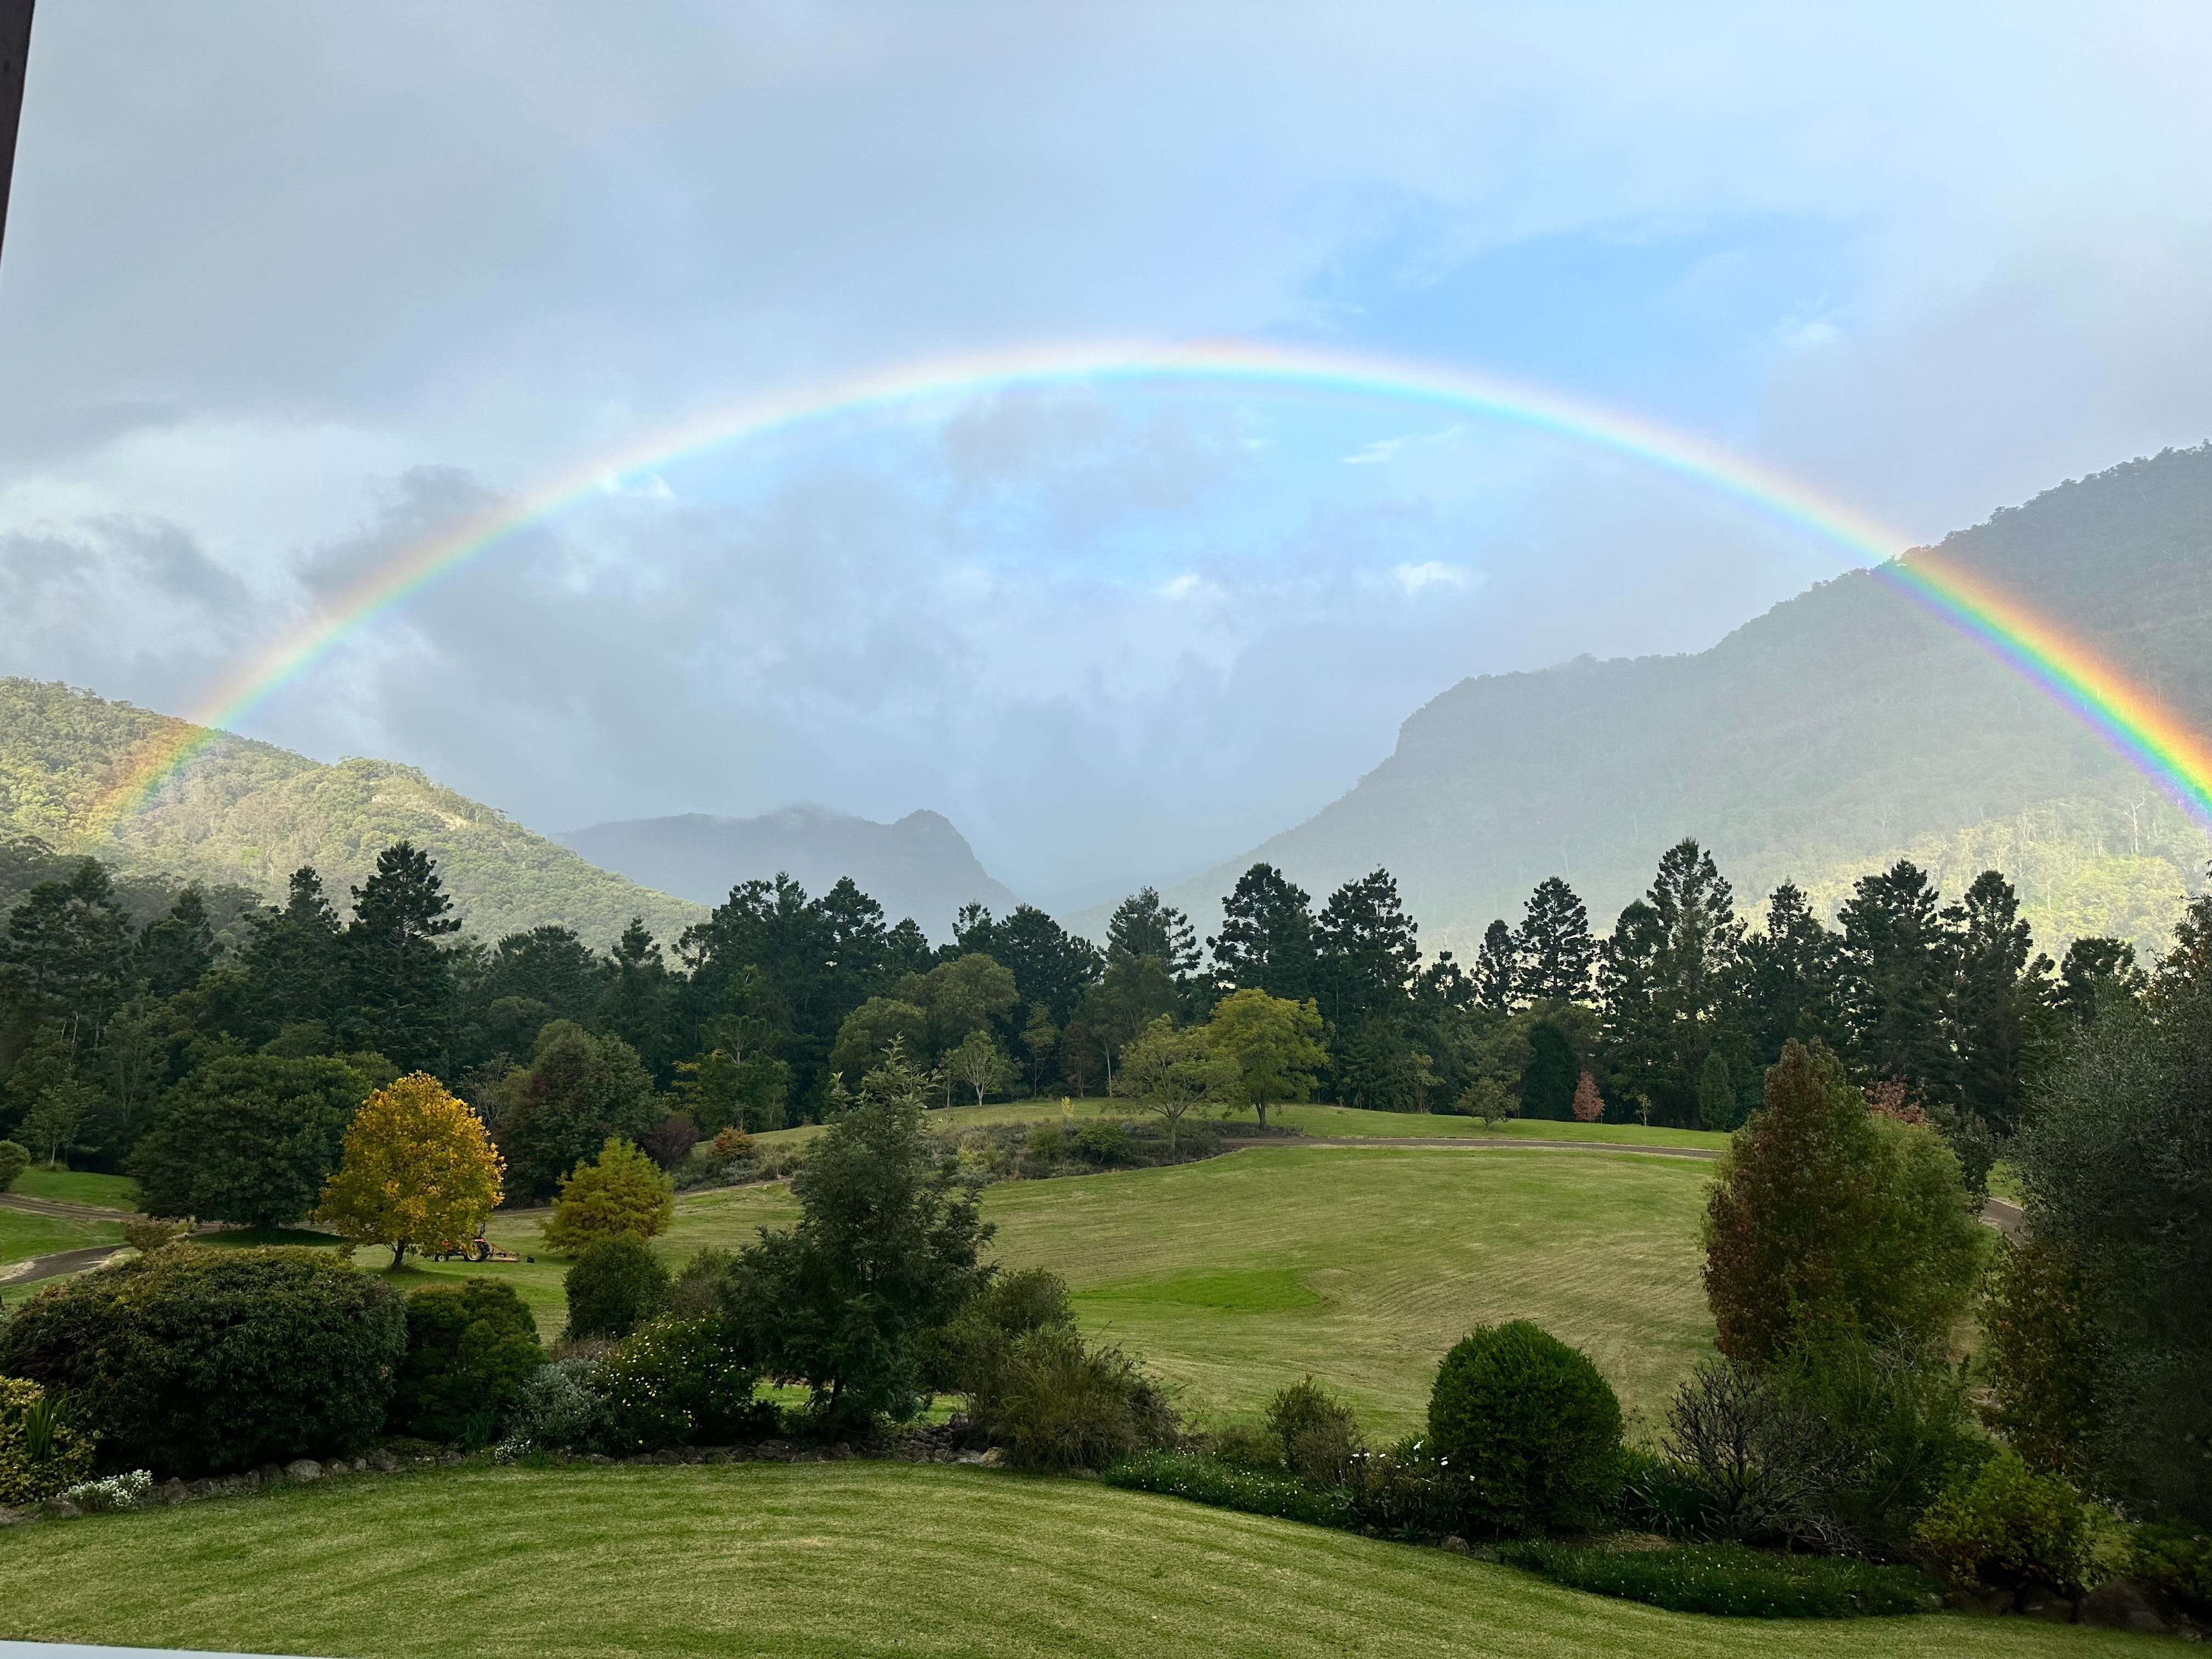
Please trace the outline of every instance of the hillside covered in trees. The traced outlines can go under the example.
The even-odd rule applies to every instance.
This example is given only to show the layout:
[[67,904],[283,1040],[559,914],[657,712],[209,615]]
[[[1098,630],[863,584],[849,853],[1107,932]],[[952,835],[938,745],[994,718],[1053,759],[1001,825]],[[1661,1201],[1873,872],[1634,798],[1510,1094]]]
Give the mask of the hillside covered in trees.
[[[2076,936],[2115,934],[2150,952],[2162,946],[2212,849],[2212,836],[2045,695],[1868,571],[1817,585],[1695,654],[1570,664],[1461,682],[1407,719],[1395,751],[1346,794],[1306,822],[1168,893],[1204,925],[1239,870],[1261,860],[1317,892],[1387,865],[1428,927],[1424,944],[1472,952],[1487,924],[1547,875],[1566,875],[1601,915],[1635,896],[1661,848],[1695,834],[1752,893],[1794,881],[1821,915],[1832,915],[1858,878],[1908,857],[1950,891],[1993,866],[2014,883],[2039,939],[2055,947]],[[2203,731],[2212,726],[2212,448],[2200,445],[2063,484],[1942,543],[1941,556],[1997,584],[2087,643]],[[1071,919],[1086,933],[1103,927],[1103,911]]]
[[312,865],[338,896],[368,876],[383,848],[404,840],[434,856],[465,927],[488,940],[554,921],[601,945],[612,944],[633,916],[669,939],[703,914],[703,908],[635,884],[399,763],[357,757],[328,766],[275,746],[224,734],[201,752],[149,805],[108,830],[100,810],[136,761],[191,729],[186,722],[60,684],[0,677],[0,836],[33,836],[58,852],[94,854],[114,867],[121,881],[164,877],[282,900],[291,872]]

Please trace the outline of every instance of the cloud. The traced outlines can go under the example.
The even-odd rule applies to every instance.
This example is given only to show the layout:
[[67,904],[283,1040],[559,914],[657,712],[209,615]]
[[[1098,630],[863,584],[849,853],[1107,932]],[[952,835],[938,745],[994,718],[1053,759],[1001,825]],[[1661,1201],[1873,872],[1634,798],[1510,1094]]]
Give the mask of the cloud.
[[1391,574],[1401,589],[1410,597],[1432,586],[1465,587],[1470,580],[1469,572],[1438,560],[1429,560],[1418,564],[1399,564],[1392,568]]

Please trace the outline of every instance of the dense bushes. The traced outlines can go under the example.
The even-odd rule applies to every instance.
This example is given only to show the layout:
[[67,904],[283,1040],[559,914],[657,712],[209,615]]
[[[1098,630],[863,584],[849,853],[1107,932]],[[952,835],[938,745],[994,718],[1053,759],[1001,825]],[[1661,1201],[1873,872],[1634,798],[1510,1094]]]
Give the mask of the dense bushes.
[[621,1337],[663,1310],[672,1284],[667,1270],[640,1237],[623,1235],[586,1246],[563,1278],[569,1317],[565,1335],[568,1340]]
[[1990,1396],[1984,1413],[1990,1425],[2033,1468],[2085,1478],[2099,1425],[2095,1334],[2087,1304],[2087,1287],[2080,1274],[2051,1244],[2033,1239],[2002,1246],[1992,1270],[1983,1318],[1985,1339],[1981,1359]]
[[1343,1489],[1319,1489],[1291,1476],[1238,1466],[1214,1457],[1158,1450],[1131,1456],[1109,1467],[1103,1476],[1108,1485],[1180,1497],[1211,1506],[1335,1528],[1351,1528],[1361,1524],[1350,1492]]
[[1466,1502],[1471,1524],[1513,1532],[1595,1525],[1612,1503],[1620,1481],[1620,1409],[1613,1390],[1586,1357],[1526,1321],[1477,1328],[1451,1351],[1440,1368],[1429,1409],[1430,1442],[1437,1457],[1468,1483]]
[[1948,1580],[1961,1587],[1990,1589],[2015,1588],[2033,1580],[2061,1590],[2079,1584],[2087,1562],[2087,1515],[2081,1497],[2062,1476],[2033,1474],[2016,1456],[2006,1453],[1991,1459],[1973,1479],[1942,1494],[1921,1518],[1914,1535],[1923,1554]]
[[2130,1542],[2128,1561],[2129,1575],[2154,1591],[2168,1596],[2182,1608],[2200,1620],[2212,1618],[2212,1533],[2188,1525],[2154,1524],[2139,1528]]
[[100,1460],[108,1468],[151,1467],[157,1474],[191,1476],[299,1458],[352,1454],[380,1431],[405,1344],[404,1308],[388,1285],[323,1251],[305,1249],[212,1249],[179,1245],[43,1290],[25,1302],[0,1331],[0,1371],[64,1391],[77,1420],[102,1437]]
[[91,1437],[68,1422],[57,1410],[55,1402],[39,1384],[21,1379],[0,1376],[0,1506],[21,1507],[35,1504],[92,1476],[95,1448]]
[[1577,1589],[1649,1603],[1679,1612],[1758,1618],[1833,1618],[1928,1612],[1936,1603],[1931,1583],[1916,1570],[1832,1558],[1771,1555],[1727,1543],[1653,1549],[1601,1549],[1533,1540],[1506,1545],[1501,1559]]
[[1344,1484],[1363,1448],[1352,1409],[1328,1394],[1310,1376],[1277,1393],[1267,1412],[1268,1431],[1279,1449],[1279,1462],[1298,1477],[1321,1486]]
[[718,1314],[692,1319],[659,1318],[641,1328],[599,1360],[590,1383],[605,1404],[597,1448],[616,1455],[654,1450],[677,1444],[726,1443],[756,1437],[775,1426],[775,1407],[754,1400],[757,1373],[739,1361],[726,1321]]
[[0,1140],[0,1192],[5,1192],[12,1187],[15,1181],[28,1168],[31,1159],[28,1151],[19,1143],[13,1140]]
[[544,1361],[533,1316],[510,1286],[475,1277],[458,1285],[439,1285],[418,1290],[407,1301],[407,1348],[387,1413],[392,1425],[409,1436],[477,1447],[489,1443],[498,1420],[508,1411],[522,1384]]

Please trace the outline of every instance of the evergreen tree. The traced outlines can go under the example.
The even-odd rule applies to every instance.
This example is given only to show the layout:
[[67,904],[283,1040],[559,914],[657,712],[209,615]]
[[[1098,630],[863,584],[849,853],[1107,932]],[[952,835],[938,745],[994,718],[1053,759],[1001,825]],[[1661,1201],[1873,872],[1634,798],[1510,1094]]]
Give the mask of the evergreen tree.
[[1839,1048],[1844,1034],[1841,1008],[1839,941],[1817,918],[1802,890],[1787,881],[1771,893],[1763,931],[1747,937],[1741,945],[1738,972],[1742,1016],[1753,1060],[1760,1070],[1778,1060],[1785,1043],[1793,1039]]
[[1999,872],[1989,869],[1976,878],[1959,903],[1945,910],[1944,920],[1954,939],[1957,967],[1948,1013],[1958,1069],[1958,1105],[2004,1136],[2020,1123],[2027,1073],[2032,1058],[2054,1035],[2050,958],[2034,952],[2029,925],[2019,917],[2017,894]]
[[1122,901],[1109,918],[1106,957],[1108,964],[1148,957],[1159,960],[1172,977],[1180,981],[1195,970],[1200,957],[1194,926],[1182,911],[1164,902],[1157,890],[1148,885]]
[[2139,1002],[2148,981],[2138,967],[2133,945],[2117,938],[2089,936],[2076,939],[2067,947],[2053,998],[2054,1006],[2077,1028],[2087,1026],[2104,1008]]
[[1851,899],[1841,908],[1844,1009],[1854,1060],[1863,1076],[1896,1079],[1931,1102],[1949,1103],[1956,1097],[1956,1073],[1944,1018],[1957,958],[1955,942],[1939,910],[1940,897],[1923,871],[1901,860],[1889,870],[1858,879]]
[[1597,949],[1589,930],[1587,908],[1564,879],[1553,876],[1539,884],[1528,902],[1524,919],[1514,939],[1521,971],[1518,994],[1525,1000],[1539,1002],[1580,1001],[1589,997]]
[[1479,951],[1473,976],[1476,1000],[1482,1007],[1500,1014],[1512,1012],[1524,976],[1518,944],[1513,931],[1502,919],[1495,919],[1489,924]]
[[1252,988],[1297,1002],[1315,994],[1316,962],[1314,920],[1308,895],[1271,865],[1258,862],[1245,872],[1224,902],[1221,933],[1206,940],[1217,988],[1223,993]]
[[1018,1023],[1024,1027],[1040,1014],[1056,1025],[1068,1019],[1085,990],[1099,980],[1105,966],[1103,956],[1090,941],[1071,934],[1042,909],[1022,903],[1009,916],[989,927],[988,955],[1010,971],[1025,1017]]
[[612,951],[609,975],[595,1016],[598,1028],[628,1042],[658,1079],[668,1075],[675,1052],[672,1001],[675,988],[659,945],[639,917],[633,917]]
[[440,941],[460,927],[429,855],[404,841],[380,854],[375,873],[352,891],[355,915],[343,937],[355,1002],[349,1012],[356,1040],[389,1057],[404,1070],[428,1069],[443,1059],[448,1033],[452,990],[449,951]]
[[1520,1112],[1523,1117],[1549,1121],[1572,1121],[1574,1099],[1582,1068],[1570,1037],[1559,1025],[1549,1020],[1539,1020],[1528,1031],[1528,1057],[1520,1079]]
[[514,1074],[503,1085],[496,1131],[512,1189],[537,1198],[551,1194],[558,1181],[579,1164],[592,1158],[610,1139],[639,1143],[663,1116],[648,1074],[634,1050],[618,1038],[595,1036],[573,1023],[556,1020],[542,1031],[529,1070]]
[[1395,881],[1387,870],[1377,869],[1365,877],[1345,884],[1333,894],[1319,918],[1319,961],[1322,1012],[1330,1021],[1340,1024],[1367,1018],[1403,1017],[1420,960],[1415,924],[1403,908]]
[[1738,1127],[1744,1115],[1725,1054],[1717,1047],[1708,1051],[1698,1079],[1696,1127],[1710,1130],[1732,1130]]
[[252,922],[252,937],[239,963],[245,975],[244,991],[238,1000],[244,1034],[268,1038],[289,1025],[315,1023],[333,1030],[343,1024],[349,990],[340,966],[345,942],[339,919],[328,902],[321,878],[312,866],[301,866],[290,875],[285,906],[259,913]]
[[215,939],[200,889],[196,884],[185,887],[166,915],[148,925],[140,939],[137,966],[138,975],[154,996],[172,998],[198,982],[214,963],[216,952]]
[[110,874],[95,860],[82,860],[66,880],[40,882],[9,915],[4,952],[0,952],[0,995],[9,1006],[19,1044],[24,1032],[43,1023],[56,1022],[66,1029],[71,1046],[90,1048],[107,1016],[126,994],[136,944],[129,917],[114,899]]
[[550,924],[503,937],[495,947],[487,967],[487,988],[492,998],[520,998],[536,1003],[547,1011],[547,1016],[586,1023],[594,1019],[613,976],[612,966],[569,927]]
[[1731,889],[1697,842],[1686,838],[1664,854],[1646,897],[1625,909],[1601,957],[1601,980],[1607,1030],[1617,1073],[1630,1082],[1629,1092],[1650,1098],[1663,1121],[1685,1126],[1696,1121],[1700,1104],[1700,1080],[1706,1057],[1722,1040],[1723,1018],[1731,1012],[1731,993],[1743,930],[1734,915]]

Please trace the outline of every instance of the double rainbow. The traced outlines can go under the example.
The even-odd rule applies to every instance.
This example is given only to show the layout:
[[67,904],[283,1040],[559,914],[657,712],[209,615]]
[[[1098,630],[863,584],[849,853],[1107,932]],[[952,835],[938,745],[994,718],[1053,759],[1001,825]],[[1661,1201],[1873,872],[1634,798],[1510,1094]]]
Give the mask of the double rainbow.
[[166,732],[135,757],[93,817],[95,830],[110,833],[151,801],[193,757],[361,631],[447,574],[627,478],[672,466],[705,452],[778,433],[910,406],[1022,388],[1121,384],[1246,386],[1422,407],[1557,435],[1626,457],[1786,529],[1842,548],[1885,581],[1984,647],[2072,712],[2191,814],[2212,824],[2212,745],[2159,701],[2081,641],[1977,576],[1923,549],[1901,560],[1902,540],[1870,520],[1790,478],[1651,422],[1492,377],[1417,362],[1311,349],[1227,342],[1173,346],[1143,343],[1065,345],[954,357],[799,388],[668,426],[422,538],[365,574],[309,619],[214,689],[187,726]]

